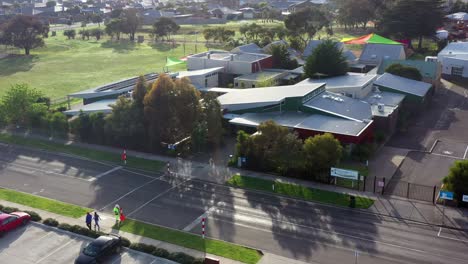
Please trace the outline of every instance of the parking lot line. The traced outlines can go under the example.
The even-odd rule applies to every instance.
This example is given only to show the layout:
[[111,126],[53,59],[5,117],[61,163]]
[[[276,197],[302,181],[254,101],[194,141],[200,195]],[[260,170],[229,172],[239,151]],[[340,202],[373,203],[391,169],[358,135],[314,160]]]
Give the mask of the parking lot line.
[[100,174],[92,178],[88,179],[88,181],[94,181],[98,179],[115,171],[122,169],[122,166],[117,166],[119,167],[116,167]]
[[139,207],[128,214],[127,216],[130,216],[148,204],[165,194],[172,190],[180,185],[181,185],[190,180],[191,179],[188,179],[184,181],[178,184],[177,184],[170,188],[157,195],[153,198]]
[[54,254],[60,250],[65,247],[72,242],[76,240],[75,239],[71,239],[71,240],[59,247],[54,250],[39,260],[35,262],[36,264],[41,262]]
[[127,255],[129,253],[126,252],[121,255],[120,256],[120,257],[115,260],[110,264],[112,264],[119,263],[117,262],[122,261],[123,256]]
[[100,209],[100,211],[104,210],[107,207],[117,203],[119,201],[127,196],[140,189],[148,185],[157,180],[159,180],[158,178],[154,178],[154,179],[143,184],[133,189],[125,194],[119,198],[111,202]]
[[448,155],[436,153],[430,153],[430,155],[433,155],[445,157],[455,159],[462,159],[459,157]]
[[126,170],[125,168],[121,170],[124,171],[134,174],[145,177],[154,179],[155,178],[160,178],[164,175],[156,177],[155,177],[145,174],[137,172],[127,169]]

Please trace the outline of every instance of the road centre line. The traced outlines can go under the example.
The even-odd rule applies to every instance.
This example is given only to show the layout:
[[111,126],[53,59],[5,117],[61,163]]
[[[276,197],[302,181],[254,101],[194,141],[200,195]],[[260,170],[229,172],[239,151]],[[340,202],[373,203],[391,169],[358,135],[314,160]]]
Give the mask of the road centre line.
[[210,213],[215,210],[215,206],[212,206],[202,214],[192,222],[186,226],[183,230],[188,232],[189,231],[201,222],[202,218],[207,218]]
[[119,167],[116,167],[100,174],[92,178],[88,179],[88,181],[94,181],[98,179],[115,171],[122,169],[122,166],[117,166]]
[[72,242],[76,240],[75,239],[71,239],[71,240],[57,248],[39,260],[35,262],[36,264],[41,262],[46,259],[60,250],[65,247]]
[[133,189],[125,194],[119,198],[111,202],[100,209],[99,210],[99,211],[103,211],[106,207],[110,206],[116,203],[127,196],[140,189],[147,185],[148,185],[157,180],[159,180],[158,178],[154,178],[154,179],[143,184]]
[[[13,168],[17,167],[20,168],[29,169],[29,170],[42,172],[46,174],[53,174],[58,175],[64,177],[72,178],[81,180],[85,181],[89,181],[89,179],[83,179],[85,178],[70,175],[58,173],[51,171],[44,170],[33,167],[22,165],[16,164],[10,163],[12,162],[7,162],[0,160],[0,163],[5,163],[6,165],[7,163],[6,168],[10,167]],[[33,172],[29,173],[26,174],[33,174]]]
[[467,159],[466,158],[468,151],[468,144],[467,146],[464,153],[463,159]]
[[139,207],[128,214],[127,216],[130,216],[142,208],[156,199],[167,193],[180,185],[181,185],[187,181],[191,180],[189,179],[188,179],[184,181],[178,184],[177,184],[170,188],[157,195],[153,198]]

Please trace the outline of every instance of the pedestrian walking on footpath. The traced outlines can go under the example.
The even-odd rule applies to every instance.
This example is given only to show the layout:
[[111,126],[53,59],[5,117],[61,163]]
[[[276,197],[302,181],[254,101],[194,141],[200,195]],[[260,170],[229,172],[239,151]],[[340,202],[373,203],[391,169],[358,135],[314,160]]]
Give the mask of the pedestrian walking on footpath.
[[86,226],[90,229],[88,230],[92,230],[92,225],[91,227],[92,221],[92,216],[90,212],[87,212],[86,217]]
[[123,222],[126,218],[124,214],[123,215],[123,210],[124,209],[120,208],[120,220],[119,218],[120,222],[120,223],[124,223]]
[[94,218],[95,226],[94,224],[95,231],[100,231],[100,224],[99,226],[100,217],[97,212],[96,210],[94,213]]
[[119,225],[120,217],[120,206],[117,204],[116,204],[113,210],[115,215],[116,223],[114,223],[118,226]]

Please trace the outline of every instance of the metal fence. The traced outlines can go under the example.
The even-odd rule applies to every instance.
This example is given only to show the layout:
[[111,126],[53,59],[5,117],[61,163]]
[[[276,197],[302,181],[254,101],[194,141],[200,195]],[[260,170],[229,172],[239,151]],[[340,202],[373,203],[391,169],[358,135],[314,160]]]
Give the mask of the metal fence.
[[389,181],[385,178],[373,177],[367,177],[365,186],[366,190],[384,195],[391,195],[403,197],[410,199],[425,201],[435,203],[440,187],[438,186],[431,186],[423,185],[412,183],[405,181],[393,179]]

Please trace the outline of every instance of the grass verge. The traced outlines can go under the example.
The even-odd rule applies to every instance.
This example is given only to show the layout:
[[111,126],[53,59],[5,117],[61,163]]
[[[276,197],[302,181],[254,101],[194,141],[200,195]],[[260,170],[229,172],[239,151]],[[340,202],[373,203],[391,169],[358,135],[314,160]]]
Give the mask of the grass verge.
[[[119,154],[96,150],[92,150],[85,148],[48,141],[38,139],[28,138],[2,133],[0,133],[0,141],[25,146],[47,150],[47,151],[62,152],[84,157],[89,159],[117,163],[121,163],[120,156]],[[141,169],[151,171],[158,171],[162,169],[164,165],[162,161],[151,160],[129,156],[127,158],[127,167]]]
[[166,228],[145,223],[130,219],[126,219],[124,224],[117,229],[126,232],[166,242],[208,253],[251,264],[255,264],[260,260],[261,256],[257,250],[223,241],[210,239],[203,239],[199,236],[184,232]]
[[[310,188],[294,184],[275,182],[274,181],[256,178],[238,175],[234,175],[228,182],[229,185],[245,188],[259,190],[276,193],[292,197],[306,200],[319,202],[341,206],[349,207],[350,199],[350,195],[346,194]],[[366,209],[370,207],[374,202],[373,200],[365,197],[356,196],[356,203],[355,207]],[[273,183],[275,187],[273,192],[272,188]]]
[[54,200],[33,195],[12,190],[6,189],[0,189],[0,200],[3,200],[39,209],[53,213],[69,217],[78,218],[84,216],[87,212],[92,211],[91,209],[78,206]]

